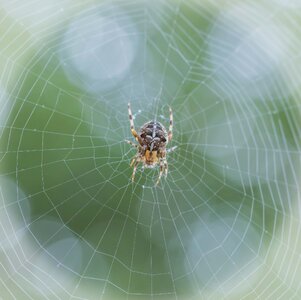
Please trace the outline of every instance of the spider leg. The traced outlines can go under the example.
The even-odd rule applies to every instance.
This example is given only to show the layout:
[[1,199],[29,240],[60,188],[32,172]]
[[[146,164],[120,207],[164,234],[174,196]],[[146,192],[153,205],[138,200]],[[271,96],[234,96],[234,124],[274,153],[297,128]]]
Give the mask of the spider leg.
[[157,186],[159,183],[163,173],[164,169],[164,164],[162,163],[163,161],[162,159],[160,162],[160,169],[159,176],[156,182],[155,186]]
[[141,160],[139,159],[141,158],[134,159],[136,158],[133,159],[135,163],[134,162],[134,166],[132,175],[131,180],[132,178],[132,182],[134,182],[135,175],[136,173],[137,167],[139,164]]
[[134,127],[133,115],[132,114],[130,103],[128,103],[128,111],[130,123],[130,127],[131,131],[132,134],[140,145],[142,144],[141,138],[140,137],[136,131]]
[[125,140],[125,142],[136,148],[139,148],[139,145],[136,144],[131,141],[127,140]]
[[131,161],[130,166],[131,168],[138,159],[138,156],[136,155]]
[[166,159],[164,159],[163,163],[164,161],[164,173],[165,177],[167,177],[168,171],[168,164]]
[[173,126],[173,113],[171,107],[169,107],[169,126],[168,137],[168,141],[169,143],[172,139],[172,138],[173,132],[172,134]]
[[166,153],[170,153],[176,150],[177,146],[175,146],[166,150]]

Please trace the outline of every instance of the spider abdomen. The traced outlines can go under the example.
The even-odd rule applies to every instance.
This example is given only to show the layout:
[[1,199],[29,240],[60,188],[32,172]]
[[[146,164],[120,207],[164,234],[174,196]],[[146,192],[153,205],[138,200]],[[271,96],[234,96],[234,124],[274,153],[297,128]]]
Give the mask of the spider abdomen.
[[160,151],[160,149],[165,148],[167,140],[167,134],[166,130],[163,125],[159,122],[155,121],[151,121],[146,123],[141,127],[139,135],[140,135],[145,150],[154,151]]

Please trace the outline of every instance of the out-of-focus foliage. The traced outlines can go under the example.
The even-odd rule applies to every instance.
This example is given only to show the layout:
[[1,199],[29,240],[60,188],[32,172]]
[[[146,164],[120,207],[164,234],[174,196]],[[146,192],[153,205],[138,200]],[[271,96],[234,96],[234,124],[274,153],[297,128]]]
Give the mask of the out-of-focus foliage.
[[[15,1],[1,0],[0,5],[0,127],[0,299],[243,299],[300,299],[300,243],[300,104],[301,78],[300,43],[301,5],[296,1],[197,1],[103,1],[45,0]],[[168,155],[169,172],[158,187],[154,186],[160,169],[138,170],[134,184],[130,179],[132,171],[129,164],[136,151],[123,141],[131,138],[127,109],[130,100],[137,129],[147,121],[155,119],[168,126],[168,106],[172,107],[174,114],[174,137],[169,147],[177,146],[177,150]]]

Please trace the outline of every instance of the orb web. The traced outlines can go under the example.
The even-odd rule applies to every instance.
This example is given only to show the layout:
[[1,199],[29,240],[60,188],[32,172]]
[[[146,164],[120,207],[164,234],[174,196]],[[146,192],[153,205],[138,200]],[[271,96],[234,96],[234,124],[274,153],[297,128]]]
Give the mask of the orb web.
[[[1,64],[0,99],[1,103],[0,254],[0,298],[11,299],[236,299],[297,299],[300,294],[300,135],[300,44],[298,24],[301,20],[298,5],[293,1],[254,2],[250,1],[221,2],[218,6],[208,1],[157,1],[155,5],[144,1],[105,1],[98,4],[91,1],[16,1],[1,3]],[[170,106],[174,115],[173,139],[167,146],[176,150],[167,154],[168,174],[155,186],[160,168],[143,169],[139,165],[133,184],[131,180],[132,169],[129,165],[137,150],[124,141],[135,141],[131,134],[127,108],[127,102],[131,102],[136,131],[147,121],[156,120],[168,128]]]

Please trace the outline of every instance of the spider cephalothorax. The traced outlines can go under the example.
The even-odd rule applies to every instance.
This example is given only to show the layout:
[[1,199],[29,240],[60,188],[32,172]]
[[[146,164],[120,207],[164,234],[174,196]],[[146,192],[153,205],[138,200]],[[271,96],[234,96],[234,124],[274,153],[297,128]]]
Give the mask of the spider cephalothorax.
[[150,121],[144,124],[139,131],[139,133],[137,133],[134,127],[133,117],[131,110],[130,104],[129,102],[128,107],[129,118],[130,120],[131,131],[136,140],[140,144],[135,144],[131,141],[127,141],[128,143],[137,148],[137,152],[130,165],[134,167],[132,175],[132,181],[134,181],[136,170],[140,162],[143,164],[143,167],[152,168],[159,164],[160,168],[160,172],[156,185],[158,184],[160,180],[164,171],[166,177],[168,170],[168,166],[166,158],[166,153],[173,151],[176,148],[166,149],[167,144],[172,140],[173,117],[171,108],[169,109],[170,113],[169,129],[168,133],[164,126],[160,122],[156,121]]

